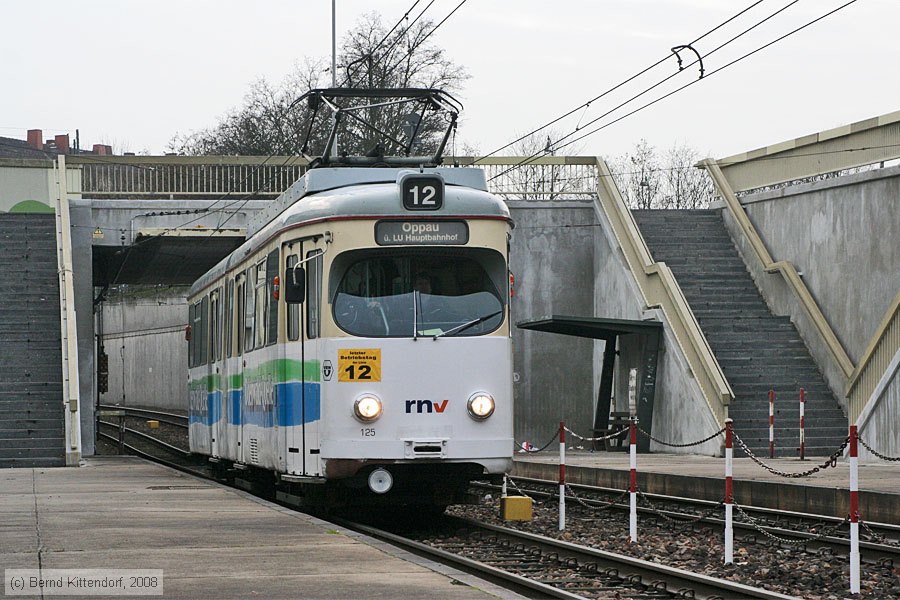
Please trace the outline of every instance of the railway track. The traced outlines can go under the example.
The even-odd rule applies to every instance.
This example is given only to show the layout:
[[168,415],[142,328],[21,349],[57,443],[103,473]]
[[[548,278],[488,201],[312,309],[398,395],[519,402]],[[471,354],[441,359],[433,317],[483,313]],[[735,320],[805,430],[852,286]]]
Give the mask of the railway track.
[[718,598],[792,598],[771,591],[709,576],[526,532],[456,517],[444,517],[437,530],[431,529],[425,533],[399,533],[355,522],[340,522],[343,526],[392,543],[488,579],[514,586],[521,593],[538,597],[571,598]]
[[[844,529],[848,521],[836,517],[757,507],[742,507],[735,512],[734,529],[745,532],[743,540],[749,543],[757,542],[789,544],[803,543],[813,552],[829,551],[848,556],[850,542],[849,537],[833,535],[840,529]],[[643,494],[638,509],[638,513],[675,526],[682,526],[691,522],[701,523],[720,528],[724,528],[724,518],[711,515],[723,504],[709,501],[655,494]],[[860,541],[860,548],[865,551],[864,559],[871,563],[890,561],[900,562],[900,526],[882,523],[867,523],[863,531],[864,539]],[[628,501],[610,503],[610,498],[622,497],[622,490],[571,484],[567,487],[577,495],[567,494],[567,507],[583,504],[595,508],[606,506],[625,512],[629,511]],[[558,482],[519,477],[510,479],[521,482],[524,493],[546,499],[558,496]],[[500,487],[487,484],[480,484],[493,490]]]
[[[398,531],[396,521],[387,527],[345,522],[340,524],[495,582],[528,597],[590,598],[594,597],[663,598],[794,598],[753,586],[763,580],[774,589],[810,598],[827,596],[816,581],[798,581],[805,564],[834,564],[829,555],[811,551],[805,553],[810,559],[790,561],[774,582],[753,569],[767,568],[761,557],[768,554],[781,556],[787,546],[774,546],[760,536],[759,556],[735,570],[714,567],[715,553],[684,562],[676,551],[660,554],[647,553],[645,542],[633,549],[619,533],[611,536],[619,541],[611,545],[580,535],[573,537],[587,546],[556,538],[555,527],[541,535],[538,514],[554,512],[553,503],[536,504],[534,522],[521,525],[522,530],[499,525],[495,506],[467,507],[459,513],[466,517],[477,516],[481,521],[448,516],[434,521],[441,528],[415,532]],[[652,501],[671,519],[683,523],[690,519],[698,519],[688,532],[663,521],[655,535],[672,540],[673,548],[682,546],[685,539],[696,538],[702,548],[709,536],[701,531],[721,528],[721,520],[709,519],[701,525],[696,513],[686,513],[683,507],[693,503],[693,511],[715,509],[716,504],[655,495]],[[197,465],[182,448],[176,453],[130,429],[127,451],[199,477],[215,480],[213,468]],[[892,568],[897,548],[888,549],[893,557],[863,569],[881,579],[867,596],[874,598],[894,597],[893,592],[883,595],[883,589],[896,589],[898,571]],[[580,519],[590,531],[612,530],[628,520],[618,514],[605,523],[595,513],[578,515],[578,504],[573,498],[567,507],[573,526]],[[589,505],[610,504],[608,499],[589,498],[589,494],[622,494],[618,491],[577,485],[580,500]],[[537,498],[548,498],[552,493],[535,488],[558,483],[518,479],[520,487]],[[239,474],[229,483],[272,500],[272,495],[241,483]],[[771,518],[787,519],[788,511],[753,510],[757,516],[773,513]],[[863,560],[871,563],[872,548],[863,547]],[[117,444],[116,436],[101,431],[101,437]],[[642,518],[641,523],[650,526],[650,519]],[[623,504],[610,508],[628,510]],[[784,530],[784,536],[798,533]],[[119,426],[106,423],[105,429]],[[816,515],[800,515],[807,520]],[[641,539],[650,540],[645,532]]]
[[124,411],[127,417],[136,417],[153,419],[177,427],[188,429],[189,425],[189,420],[187,416],[169,412],[113,405],[99,405],[98,408],[102,410],[107,410]]

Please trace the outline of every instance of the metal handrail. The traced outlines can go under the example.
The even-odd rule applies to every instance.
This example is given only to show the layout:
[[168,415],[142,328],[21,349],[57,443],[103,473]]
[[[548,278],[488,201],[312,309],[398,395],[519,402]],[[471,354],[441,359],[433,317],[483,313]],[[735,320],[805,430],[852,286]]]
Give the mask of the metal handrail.
[[[169,198],[220,197],[224,195],[239,197],[274,198],[306,172],[309,164],[307,159],[296,156],[117,156],[70,155],[68,163],[81,171],[81,188],[74,193],[103,198],[131,198],[140,197]],[[562,200],[592,198],[596,189],[596,173],[594,157],[561,156],[525,157],[488,157],[461,156],[444,158],[445,167],[478,167],[484,170],[492,192],[509,199],[534,200]]]
[[849,378],[854,370],[854,365],[806,285],[800,277],[794,265],[788,261],[774,261],[758,232],[749,218],[735,195],[716,160],[709,158],[699,164],[708,171],[726,206],[754,251],[766,272],[771,273],[780,273],[800,303],[802,308],[815,327],[845,378]]
[[851,375],[846,388],[846,395],[848,399],[848,417],[851,424],[856,423],[861,414],[896,353],[900,350],[900,292],[898,292],[891,303],[860,361]]

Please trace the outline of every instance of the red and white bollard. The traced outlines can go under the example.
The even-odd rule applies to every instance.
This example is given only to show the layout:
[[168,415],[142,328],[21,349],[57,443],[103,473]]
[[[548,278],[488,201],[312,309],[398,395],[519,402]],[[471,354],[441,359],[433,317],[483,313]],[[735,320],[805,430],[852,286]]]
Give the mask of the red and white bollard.
[[559,518],[558,529],[562,532],[565,528],[565,428],[564,421],[560,421],[559,437],[560,441],[560,453],[559,476]]
[[805,460],[805,392],[804,388],[800,388],[800,406],[799,410],[800,420],[800,460]]
[[725,537],[724,541],[725,549],[724,565],[733,564],[733,508],[732,504],[733,488],[733,434],[732,430],[733,422],[731,419],[725,419],[726,432],[725,445]]
[[636,466],[636,428],[635,419],[632,418],[629,425],[630,435],[630,505],[629,528],[631,542],[637,542],[637,522],[636,497],[637,489]]
[[857,425],[850,425],[849,457],[850,479],[850,538],[851,542],[850,559],[850,593],[855,594],[860,594],[860,563],[859,540],[859,514],[858,491],[858,456]]
[[775,395],[774,390],[770,390],[769,393],[769,458],[774,458],[774,450],[775,446],[774,435],[774,403]]

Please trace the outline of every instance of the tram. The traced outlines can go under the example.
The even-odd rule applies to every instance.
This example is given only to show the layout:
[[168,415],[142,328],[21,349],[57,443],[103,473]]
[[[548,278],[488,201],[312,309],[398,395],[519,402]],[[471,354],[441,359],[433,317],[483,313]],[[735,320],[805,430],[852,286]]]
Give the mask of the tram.
[[483,170],[471,168],[384,166],[370,167],[318,165],[281,195],[286,207],[193,285],[189,294],[189,361],[190,451],[208,457],[222,469],[249,470],[271,474],[280,493],[298,497],[311,504],[419,506],[441,507],[465,501],[470,480],[501,475],[511,469],[513,446],[512,350],[510,333],[508,249],[512,222],[505,202],[488,192]]

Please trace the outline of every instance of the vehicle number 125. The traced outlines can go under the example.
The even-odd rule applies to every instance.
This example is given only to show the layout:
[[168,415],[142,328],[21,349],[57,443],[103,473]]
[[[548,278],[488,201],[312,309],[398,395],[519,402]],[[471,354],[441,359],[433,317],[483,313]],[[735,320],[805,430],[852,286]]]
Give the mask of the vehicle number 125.
[[361,436],[364,437],[373,437],[376,435],[375,430],[374,428],[361,428]]

